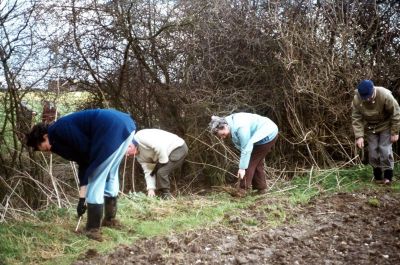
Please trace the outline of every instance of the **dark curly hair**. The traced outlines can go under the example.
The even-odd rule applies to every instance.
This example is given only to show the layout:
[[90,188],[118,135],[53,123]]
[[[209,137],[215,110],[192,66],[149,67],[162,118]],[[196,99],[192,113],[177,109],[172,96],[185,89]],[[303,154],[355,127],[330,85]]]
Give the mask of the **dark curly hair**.
[[32,127],[31,131],[25,135],[26,142],[27,146],[31,147],[36,151],[38,150],[38,146],[44,141],[44,135],[48,133],[48,130],[49,124],[43,123],[38,123]]

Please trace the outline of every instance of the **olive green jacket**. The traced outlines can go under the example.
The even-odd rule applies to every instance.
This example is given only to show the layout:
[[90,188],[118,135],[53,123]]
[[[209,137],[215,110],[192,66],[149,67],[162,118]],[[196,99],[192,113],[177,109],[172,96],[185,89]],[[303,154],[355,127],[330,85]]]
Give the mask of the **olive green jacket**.
[[386,89],[386,88],[374,86],[376,92],[376,96],[374,100],[370,102],[361,100],[361,99],[356,89],[352,104],[352,124],[354,133],[356,138],[364,137],[364,133],[378,133],[390,129],[392,135],[395,135],[399,133],[400,125],[400,111],[399,104],[393,96],[390,90]]

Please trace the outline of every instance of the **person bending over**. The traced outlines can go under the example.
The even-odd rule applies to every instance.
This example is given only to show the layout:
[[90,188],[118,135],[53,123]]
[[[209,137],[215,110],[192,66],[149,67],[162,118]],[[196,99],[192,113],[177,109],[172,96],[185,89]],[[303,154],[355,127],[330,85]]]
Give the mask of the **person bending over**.
[[400,120],[400,109],[397,101],[389,90],[383,87],[375,86],[371,80],[363,80],[358,84],[352,103],[352,125],[355,137],[356,146],[361,149],[364,148],[364,137],[368,143],[368,149],[369,163],[373,169],[374,180],[379,183],[391,184],[393,176],[394,161],[392,147],[392,143],[397,142],[399,138]]
[[170,188],[170,182],[169,175],[174,169],[179,167],[183,164],[184,160],[188,153],[188,148],[184,140],[175,134],[159,129],[144,129],[137,132],[134,137],[135,143],[130,145],[128,149],[127,155],[130,156],[136,155],[137,160],[142,166],[144,172],[147,188],[148,196],[153,197],[156,195],[156,191],[160,192],[161,198],[167,199],[171,197]]
[[243,113],[237,113],[224,117],[212,116],[209,126],[213,134],[222,139],[231,138],[236,148],[240,150],[240,158],[237,175],[240,180],[240,187],[245,191],[251,188],[256,189],[260,195],[265,193],[267,188],[266,175],[264,169],[264,161],[266,156],[274,146],[278,136],[278,127],[273,121],[266,117],[255,114],[241,112]]
[[[67,115],[50,124],[42,123],[36,124],[26,136],[27,140],[27,145],[39,151],[50,151],[70,161],[74,161],[78,164],[79,190],[79,202],[76,210],[80,218],[87,209],[88,215],[85,233],[89,238],[102,241],[102,236],[100,230],[100,225],[115,227],[120,225],[115,218],[117,209],[117,197],[119,189],[119,180],[118,176],[119,166],[134,135],[136,127],[134,122],[129,114],[110,109],[94,109],[80,111]],[[102,224],[103,208],[105,214]]]

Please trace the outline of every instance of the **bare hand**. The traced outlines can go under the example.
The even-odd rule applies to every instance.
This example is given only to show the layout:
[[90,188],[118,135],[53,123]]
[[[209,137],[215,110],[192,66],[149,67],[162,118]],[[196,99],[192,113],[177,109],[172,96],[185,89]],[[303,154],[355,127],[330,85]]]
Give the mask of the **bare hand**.
[[245,169],[239,169],[237,175],[238,178],[243,179],[245,175],[246,171]]
[[361,149],[364,148],[364,138],[362,137],[358,137],[360,138],[356,139],[356,146]]
[[391,142],[394,143],[398,141],[399,139],[399,135],[397,134],[395,135],[391,135]]
[[149,189],[148,192],[148,197],[155,197],[155,190],[151,189]]

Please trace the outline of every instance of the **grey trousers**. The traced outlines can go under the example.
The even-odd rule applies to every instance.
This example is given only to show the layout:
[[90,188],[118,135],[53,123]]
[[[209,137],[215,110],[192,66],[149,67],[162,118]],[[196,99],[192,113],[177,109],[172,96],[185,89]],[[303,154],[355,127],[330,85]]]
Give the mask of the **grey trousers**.
[[157,190],[166,189],[170,189],[170,183],[169,174],[176,168],[180,167],[183,163],[188,153],[188,148],[186,144],[185,142],[185,144],[175,149],[170,153],[169,158],[169,162],[158,170],[156,176],[156,184]]
[[378,133],[368,133],[367,136],[368,147],[369,163],[372,167],[377,168],[381,168],[382,170],[393,169],[394,165],[394,159],[393,155],[390,130],[388,130]]

